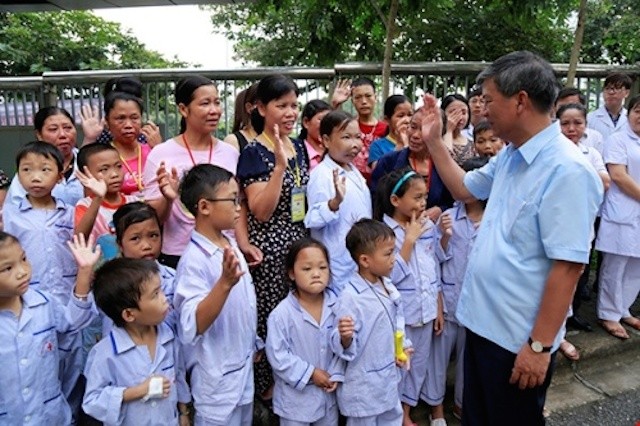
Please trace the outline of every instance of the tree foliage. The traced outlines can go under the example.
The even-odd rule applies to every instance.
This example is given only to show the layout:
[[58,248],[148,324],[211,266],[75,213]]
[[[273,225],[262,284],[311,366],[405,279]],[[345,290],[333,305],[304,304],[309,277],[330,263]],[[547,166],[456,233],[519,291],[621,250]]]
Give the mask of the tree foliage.
[[587,7],[587,21],[585,28],[584,42],[582,52],[582,62],[617,64],[632,64],[640,61],[640,10],[637,0],[589,0]]
[[87,11],[71,11],[67,12],[13,13],[0,13],[0,75],[38,75],[45,71],[68,71],[72,70],[160,68],[186,66],[176,59],[168,60],[157,52],[149,50],[128,31],[123,31],[119,24],[107,21]]
[[[294,66],[299,65],[330,66],[337,62],[354,61],[382,61],[386,36],[385,19],[389,11],[390,0],[258,0],[254,2],[209,6],[215,30],[235,41],[235,52],[238,60],[266,65]],[[566,60],[571,43],[571,32],[567,24],[571,8],[565,0],[518,1],[476,0],[400,0],[393,50],[393,60],[416,61],[460,60],[490,60],[512,50],[525,49],[536,51],[553,61]]]

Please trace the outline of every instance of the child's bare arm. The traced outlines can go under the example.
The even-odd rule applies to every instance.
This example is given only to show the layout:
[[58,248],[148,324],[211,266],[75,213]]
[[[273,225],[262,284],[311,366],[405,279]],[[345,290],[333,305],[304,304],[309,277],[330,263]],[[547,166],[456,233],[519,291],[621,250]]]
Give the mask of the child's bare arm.
[[196,322],[197,334],[201,335],[208,329],[218,316],[223,308],[229,294],[232,289],[238,282],[244,273],[240,268],[240,263],[231,247],[225,247],[223,257],[223,265],[222,274],[209,293],[198,305],[196,309]]

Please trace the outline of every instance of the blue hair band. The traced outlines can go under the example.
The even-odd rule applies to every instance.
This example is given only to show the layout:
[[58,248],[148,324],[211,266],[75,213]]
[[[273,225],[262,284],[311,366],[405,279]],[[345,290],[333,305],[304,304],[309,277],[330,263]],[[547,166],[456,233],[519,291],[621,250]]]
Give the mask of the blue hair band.
[[417,175],[415,171],[411,170],[404,174],[398,181],[393,188],[391,195],[396,195],[397,192],[404,183],[410,178],[415,175]]

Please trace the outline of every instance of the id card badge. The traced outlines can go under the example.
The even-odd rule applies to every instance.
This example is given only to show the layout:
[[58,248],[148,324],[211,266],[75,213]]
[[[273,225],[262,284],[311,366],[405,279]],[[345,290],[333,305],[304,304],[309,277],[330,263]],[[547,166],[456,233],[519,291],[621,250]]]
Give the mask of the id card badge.
[[292,223],[303,222],[306,212],[306,187],[304,186],[299,187],[295,186],[292,190],[291,197],[291,211]]

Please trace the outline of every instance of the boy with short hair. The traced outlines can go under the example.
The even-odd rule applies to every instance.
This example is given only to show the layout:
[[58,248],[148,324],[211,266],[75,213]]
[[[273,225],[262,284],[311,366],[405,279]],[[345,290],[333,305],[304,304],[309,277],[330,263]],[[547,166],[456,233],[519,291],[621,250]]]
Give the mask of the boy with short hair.
[[117,150],[110,144],[90,144],[81,148],[77,156],[78,169],[76,173],[80,181],[89,192],[89,196],[80,199],[75,207],[75,214],[74,225],[75,233],[82,233],[86,235],[92,235],[101,246],[105,260],[111,259],[117,255],[117,246],[115,242],[115,228],[112,222],[113,213],[122,205],[138,200],[136,196],[121,194],[121,188],[124,177],[122,162]]
[[31,265],[18,240],[12,235],[0,231],[0,341],[2,345],[0,364],[2,371],[2,403],[0,407],[0,424],[70,425],[72,421],[71,412],[61,388],[59,350],[59,333],[70,334],[87,325],[93,317],[92,300],[90,293],[91,273],[100,253],[92,248],[93,242],[91,238],[86,244],[83,236],[75,237],[70,244],[78,269],[75,288],[70,289],[68,303],[62,304],[48,292],[37,290],[29,285],[32,277]]
[[603,94],[604,103],[596,110],[588,114],[587,121],[588,128],[600,131],[605,141],[612,133],[616,132],[625,126],[627,122],[627,112],[623,105],[626,98],[628,97],[632,83],[631,77],[625,73],[614,72],[607,76],[604,83]]
[[225,169],[209,164],[200,164],[193,167],[184,177],[180,186],[180,200],[195,218],[195,227],[185,251],[178,264],[176,275],[176,288],[174,296],[174,305],[179,317],[179,332],[181,341],[190,348],[191,382],[196,414],[196,424],[250,426],[252,422],[254,389],[253,376],[254,353],[263,346],[257,336],[257,312],[255,291],[247,265],[233,238],[225,232],[233,229],[240,215],[239,188],[234,176]]
[[[358,124],[360,129],[363,146],[360,153],[353,161],[357,168],[369,182],[371,175],[371,169],[368,164],[369,148],[373,141],[386,135],[387,131],[387,125],[383,120],[379,120],[375,117],[376,97],[375,85],[373,81],[366,77],[359,77],[352,81],[350,85],[350,91],[344,90],[335,90],[331,102],[334,108],[340,107],[347,99],[351,98],[353,105],[356,110],[358,118]],[[345,86],[339,84],[338,88]]]
[[[63,158],[58,148],[51,144],[40,141],[33,141],[21,148],[16,157],[17,178],[24,192],[16,196],[15,203],[8,201],[4,214],[5,220],[4,229],[19,240],[32,264],[32,272],[31,287],[48,292],[60,303],[65,305],[69,302],[77,273],[76,263],[68,245],[73,236],[73,206],[69,206],[60,199],[53,196],[53,189],[62,178]],[[78,384],[83,364],[80,332],[60,334],[58,341],[62,386],[62,390],[69,403],[74,417],[78,416],[81,400],[81,388]]]
[[504,141],[502,139],[495,135],[490,123],[486,120],[482,120],[474,127],[473,132],[474,148],[479,157],[492,157],[496,155],[504,145]]
[[388,278],[392,271],[395,259],[395,234],[387,224],[369,219],[362,219],[354,224],[346,237],[346,245],[353,259],[358,265],[358,269],[342,292],[333,308],[338,322],[331,335],[331,347],[335,354],[347,361],[343,386],[338,386],[337,397],[341,413],[348,418],[347,425],[365,425],[372,424],[401,425],[403,416],[398,387],[401,377],[397,367],[403,366],[407,361],[405,348],[411,345],[407,340],[403,344],[396,337],[397,332],[404,330],[404,320],[400,295]]
[[85,369],[87,385],[82,408],[86,413],[108,425],[135,425],[148,424],[152,420],[153,424],[164,425],[189,424],[189,413],[186,405],[190,400],[190,394],[186,383],[180,346],[171,328],[163,320],[171,309],[161,288],[159,271],[155,261],[143,259],[117,258],[106,263],[96,271],[93,287],[96,304],[115,324],[109,335],[96,344],[90,352]]

